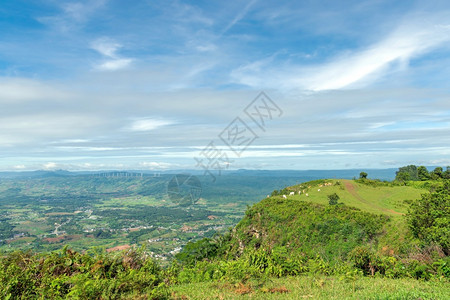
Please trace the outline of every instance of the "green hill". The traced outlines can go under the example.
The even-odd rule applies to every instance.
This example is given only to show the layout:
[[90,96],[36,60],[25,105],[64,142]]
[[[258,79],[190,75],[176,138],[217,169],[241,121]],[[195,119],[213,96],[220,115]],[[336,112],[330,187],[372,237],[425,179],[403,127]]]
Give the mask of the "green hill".
[[[403,215],[407,210],[407,205],[404,200],[412,200],[420,198],[421,194],[429,190],[423,187],[405,186],[398,186],[386,183],[376,182],[377,181],[347,180],[342,180],[323,180],[313,181],[287,188],[286,190],[295,192],[295,196],[289,196],[289,198],[327,205],[328,203],[327,194],[337,193],[340,197],[340,202],[344,203],[345,205],[355,207],[367,212],[386,215],[396,217]],[[306,191],[298,196],[298,191]],[[323,185],[328,183],[332,185]],[[308,193],[308,198],[305,194]]]
[[[352,250],[356,245],[370,244],[372,248],[383,248],[391,252],[398,253],[407,235],[406,221],[404,217],[410,202],[420,198],[422,194],[429,191],[422,186],[402,186],[367,180],[317,180],[289,187],[277,192],[248,209],[244,218],[234,229],[233,237],[237,238],[240,244],[256,245],[261,244],[269,248],[288,245],[293,249],[318,253],[329,259],[333,256],[339,256],[342,247]],[[339,204],[334,206],[328,204],[328,196],[335,193],[339,196]]]
[[[183,263],[178,282],[188,284],[174,289],[179,292],[202,299],[195,291],[209,281],[234,282],[234,287],[215,286],[211,289],[220,295],[249,293],[254,297],[269,298],[266,291],[290,290],[291,295],[282,297],[293,299],[301,295],[316,298],[350,298],[356,291],[345,290],[345,283],[359,281],[359,289],[363,290],[356,298],[367,298],[374,293],[378,295],[389,295],[399,299],[422,298],[445,299],[450,296],[450,290],[447,279],[450,275],[450,259],[437,244],[427,244],[414,237],[409,230],[405,216],[411,203],[420,198],[422,194],[429,194],[429,188],[439,186],[441,182],[392,183],[361,179],[357,180],[316,180],[274,191],[271,196],[248,208],[244,217],[229,234],[214,240],[205,240],[188,244],[177,257]],[[414,280],[397,285],[399,278],[412,278],[424,280],[440,278],[445,284],[436,289],[430,289],[428,294],[414,293]],[[367,282],[361,279],[362,275],[385,278],[384,285],[392,284],[392,292],[387,294],[380,282]],[[310,286],[300,278],[290,280],[272,279],[303,275],[315,282],[320,277],[319,286]],[[336,193],[339,197],[338,205],[330,205],[328,196]],[[342,294],[335,291],[342,288]],[[306,294],[301,289],[310,290]],[[334,287],[330,288],[327,281]]]

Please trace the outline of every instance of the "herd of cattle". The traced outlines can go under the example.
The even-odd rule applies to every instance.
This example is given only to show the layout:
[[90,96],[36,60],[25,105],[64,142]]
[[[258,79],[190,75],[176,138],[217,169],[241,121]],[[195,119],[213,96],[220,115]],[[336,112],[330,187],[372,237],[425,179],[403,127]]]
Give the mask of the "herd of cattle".
[[[326,186],[332,186],[333,184],[332,182],[328,182],[323,184],[318,185],[318,190],[316,191],[320,192],[322,190],[319,188]],[[305,189],[301,190],[298,190],[298,195],[304,194],[307,198],[309,196],[308,193],[305,192]],[[291,191],[287,197],[287,195],[283,194],[282,197],[285,199],[287,199],[288,196],[293,196],[295,195],[295,192],[293,190],[292,193]],[[306,191],[312,188],[312,186],[308,186],[308,189]],[[269,195],[267,195],[267,198],[269,198]]]

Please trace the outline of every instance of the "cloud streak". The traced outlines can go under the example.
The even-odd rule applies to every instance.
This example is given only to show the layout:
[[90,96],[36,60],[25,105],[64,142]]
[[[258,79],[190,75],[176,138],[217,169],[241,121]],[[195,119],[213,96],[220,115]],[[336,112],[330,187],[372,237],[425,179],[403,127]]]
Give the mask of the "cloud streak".
[[256,88],[260,88],[269,86],[273,88],[298,89],[313,91],[335,90],[367,86],[382,79],[389,74],[399,71],[403,73],[407,72],[411,60],[419,58],[439,48],[448,48],[447,44],[450,40],[450,22],[446,21],[450,15],[450,11],[434,14],[422,14],[405,17],[404,21],[392,32],[375,43],[365,48],[352,50],[348,49],[345,54],[338,55],[321,64],[310,64],[303,66],[287,61],[282,61],[273,55],[239,67],[232,72],[232,77],[239,82]]
[[[450,41],[450,28],[448,24],[444,23],[436,23],[430,20],[434,16],[426,16],[418,21],[409,21],[402,25],[385,39],[363,51],[341,58],[336,61],[319,68],[317,74],[312,76],[310,80],[306,79],[302,79],[301,84],[306,83],[305,88],[315,91],[346,88],[354,84],[367,79],[376,73],[375,78],[369,78],[374,80],[395,68],[394,62],[406,69],[409,61],[435,49],[440,46]],[[430,21],[427,22],[421,21],[423,19]]]
[[106,61],[100,63],[95,66],[96,69],[104,71],[116,71],[128,67],[134,60],[130,58],[124,58],[120,57],[117,53],[119,49],[123,47],[122,45],[109,38],[104,37],[99,39],[98,39],[91,44],[91,48],[95,50],[99,53],[106,58]]
[[139,120],[133,121],[131,125],[127,128],[129,131],[138,132],[152,131],[161,127],[169,125],[174,124],[174,122],[166,120],[154,119],[141,119]]
[[222,31],[222,35],[229,31],[229,30],[245,17],[248,12],[251,8],[257,1],[258,0],[252,0],[244,7]]
[[38,17],[37,20],[42,23],[50,26],[60,32],[67,33],[76,29],[86,23],[93,14],[107,3],[107,0],[93,0],[84,2],[80,1],[67,3],[67,2],[58,3],[59,5],[60,13],[55,15]]

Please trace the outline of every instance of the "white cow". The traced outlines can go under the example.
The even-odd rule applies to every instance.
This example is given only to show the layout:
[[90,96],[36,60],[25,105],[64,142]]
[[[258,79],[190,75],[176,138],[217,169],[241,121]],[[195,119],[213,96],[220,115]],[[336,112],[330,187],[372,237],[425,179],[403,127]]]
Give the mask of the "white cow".
[[306,197],[310,196],[307,194],[309,193],[304,194],[306,195]]
[[320,192],[320,189],[318,189],[318,192]]
[[285,195],[282,196],[284,197],[282,198],[287,199],[287,196]]
[[293,196],[295,193],[294,192],[290,192],[289,196]]
[[301,193],[301,191],[298,191],[299,196]]

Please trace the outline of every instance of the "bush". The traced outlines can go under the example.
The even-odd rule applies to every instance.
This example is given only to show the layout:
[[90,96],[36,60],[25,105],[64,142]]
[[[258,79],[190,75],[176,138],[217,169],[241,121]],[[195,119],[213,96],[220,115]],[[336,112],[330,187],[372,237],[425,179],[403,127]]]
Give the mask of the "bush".
[[336,193],[332,193],[334,194],[331,194],[327,196],[329,201],[329,205],[337,205],[340,198]]
[[151,299],[160,299],[167,298],[168,291],[164,281],[164,273],[154,261],[145,253],[144,249],[132,250],[127,252],[106,254],[102,252],[86,254],[82,254],[63,248],[62,250],[42,255],[19,251],[8,254],[0,258],[0,299],[34,299],[39,298],[43,295],[47,298],[53,299],[58,298],[107,299],[115,299],[123,297],[132,297],[145,296]]
[[375,252],[369,248],[364,246],[360,246],[353,249],[349,254],[349,258],[353,265],[363,271],[365,275],[369,275],[373,276],[376,272],[380,272],[384,274],[385,270],[382,265],[381,260]]
[[406,215],[409,227],[414,236],[428,244],[436,243],[440,246],[446,255],[450,255],[450,182],[448,179],[444,184],[438,187],[435,191],[428,194],[422,194],[422,198],[412,202]]

